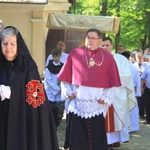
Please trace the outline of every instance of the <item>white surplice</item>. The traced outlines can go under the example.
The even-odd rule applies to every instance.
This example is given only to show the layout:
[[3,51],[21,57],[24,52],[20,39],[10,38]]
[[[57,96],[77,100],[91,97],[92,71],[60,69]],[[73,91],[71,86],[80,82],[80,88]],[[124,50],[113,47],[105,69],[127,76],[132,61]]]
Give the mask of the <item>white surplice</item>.
[[131,127],[130,112],[136,105],[135,95],[133,81],[131,72],[129,64],[127,58],[119,54],[113,54],[117,65],[121,81],[122,85],[122,86],[117,88],[117,91],[115,96],[113,100],[113,104],[115,112],[114,111],[115,123],[115,132],[108,132],[107,134],[107,138],[108,144],[112,144],[118,142],[124,142],[129,141],[129,134],[128,129]]

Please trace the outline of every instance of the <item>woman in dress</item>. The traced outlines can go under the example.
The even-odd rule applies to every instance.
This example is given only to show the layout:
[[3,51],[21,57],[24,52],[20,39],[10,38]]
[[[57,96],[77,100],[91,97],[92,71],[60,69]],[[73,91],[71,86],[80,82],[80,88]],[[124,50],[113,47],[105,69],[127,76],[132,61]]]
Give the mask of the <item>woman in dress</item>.
[[35,61],[33,60],[25,43],[19,31],[15,27],[9,26],[2,30],[0,37],[0,92],[1,96],[0,107],[0,149],[3,150],[58,150],[58,144],[55,126],[51,108],[46,97],[45,93]]

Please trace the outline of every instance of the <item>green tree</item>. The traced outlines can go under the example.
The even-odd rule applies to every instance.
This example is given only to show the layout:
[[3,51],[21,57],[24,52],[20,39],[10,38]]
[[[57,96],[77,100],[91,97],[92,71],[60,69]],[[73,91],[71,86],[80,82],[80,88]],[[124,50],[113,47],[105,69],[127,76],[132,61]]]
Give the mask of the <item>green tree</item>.
[[93,15],[112,16],[116,16],[120,17],[121,21],[120,25],[120,29],[117,35],[113,34],[107,34],[106,32],[106,35],[111,37],[114,41],[115,45],[120,44],[126,46],[127,50],[132,50],[138,48],[143,49],[143,51],[146,47],[150,47],[150,4],[149,0],[121,0],[83,0],[76,0],[76,9],[74,12],[73,9],[70,13],[80,14],[87,15]]

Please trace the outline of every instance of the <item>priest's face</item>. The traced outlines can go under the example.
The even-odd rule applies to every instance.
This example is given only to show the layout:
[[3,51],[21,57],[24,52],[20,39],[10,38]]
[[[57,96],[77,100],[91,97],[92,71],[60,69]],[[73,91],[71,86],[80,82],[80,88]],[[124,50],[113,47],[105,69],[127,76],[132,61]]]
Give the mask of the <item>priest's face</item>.
[[99,48],[102,41],[102,38],[98,37],[98,34],[95,32],[89,32],[86,37],[85,42],[85,46],[90,50],[94,50],[98,48],[98,46]]

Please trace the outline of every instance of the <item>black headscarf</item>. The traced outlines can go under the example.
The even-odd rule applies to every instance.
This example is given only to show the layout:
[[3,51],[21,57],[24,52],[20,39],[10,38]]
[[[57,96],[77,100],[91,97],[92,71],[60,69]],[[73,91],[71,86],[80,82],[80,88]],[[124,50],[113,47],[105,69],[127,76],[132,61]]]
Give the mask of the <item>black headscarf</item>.
[[[16,58],[15,63],[16,64],[15,67],[16,69],[19,68],[22,70],[26,69],[27,68],[26,63],[27,61],[31,61],[31,59],[33,63],[34,61],[31,56],[28,48],[25,43],[23,38],[22,37],[21,33],[16,28],[12,26],[8,26],[6,27],[1,31],[0,38],[0,45],[2,41],[2,37],[1,37],[4,31],[9,29],[13,29],[14,31],[14,35],[16,35],[17,41],[17,52],[18,54]],[[6,60],[3,54],[2,53],[1,44],[0,46],[0,70],[3,67],[5,62],[7,62],[4,60]],[[34,64],[35,66],[35,63]]]

